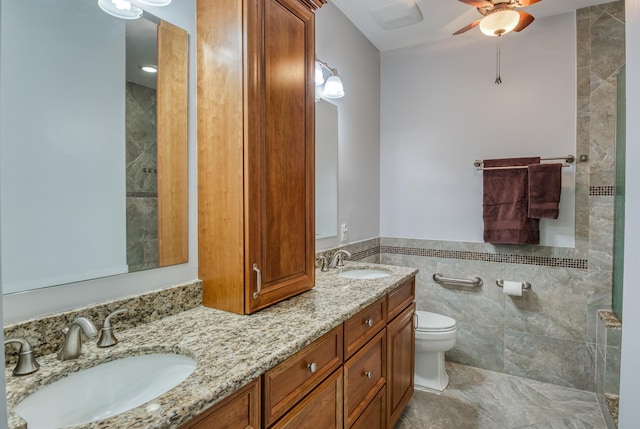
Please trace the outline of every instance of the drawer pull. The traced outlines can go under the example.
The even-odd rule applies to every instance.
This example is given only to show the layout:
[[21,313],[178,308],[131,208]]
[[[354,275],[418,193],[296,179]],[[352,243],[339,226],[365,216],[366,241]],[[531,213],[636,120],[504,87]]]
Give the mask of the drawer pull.
[[314,362],[311,363],[307,365],[307,366],[310,371],[312,374],[316,372],[317,370],[317,364]]
[[373,375],[371,371],[365,371],[364,373],[364,377],[365,376],[369,379],[371,379]]
[[372,327],[373,325],[373,320],[369,318],[370,319],[366,319],[364,322],[367,326]]

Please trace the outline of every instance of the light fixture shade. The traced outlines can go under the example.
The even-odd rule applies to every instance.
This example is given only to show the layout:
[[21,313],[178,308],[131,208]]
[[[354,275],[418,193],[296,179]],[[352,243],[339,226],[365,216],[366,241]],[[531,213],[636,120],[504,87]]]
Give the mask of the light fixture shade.
[[137,3],[150,6],[154,6],[159,7],[166,6],[170,4],[172,0],[133,0]]
[[321,85],[325,82],[322,67],[318,61],[316,61],[315,64],[315,85]]
[[129,20],[141,18],[143,11],[136,6],[132,5],[129,1],[125,0],[98,0],[98,4],[101,9],[108,14],[121,19],[125,19]]
[[520,14],[514,10],[509,9],[505,10],[501,10],[491,14],[482,19],[479,25],[480,29],[485,35],[492,36],[497,36],[508,33],[515,29],[520,19]]
[[323,93],[322,95],[327,98],[340,98],[345,95],[343,85],[341,80],[339,76],[335,73],[329,77],[325,83]]

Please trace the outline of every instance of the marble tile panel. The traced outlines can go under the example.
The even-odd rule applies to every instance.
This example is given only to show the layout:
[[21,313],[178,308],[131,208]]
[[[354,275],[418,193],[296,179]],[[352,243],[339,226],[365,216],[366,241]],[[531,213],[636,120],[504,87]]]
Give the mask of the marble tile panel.
[[[580,116],[580,114],[577,118],[576,130],[577,134],[577,145],[576,147],[578,156],[582,154],[589,154],[590,142],[590,126],[591,128],[590,120],[590,116]],[[586,163],[581,162],[577,161],[576,164],[578,167],[583,166],[588,166],[588,162]]]
[[[579,255],[583,256],[586,260],[588,256],[589,222],[589,215],[588,206],[589,196],[585,194],[584,201],[586,201],[585,210],[576,211],[576,216],[575,220],[576,224],[576,230],[575,245]],[[576,194],[576,203],[582,202],[582,199],[578,200],[578,196]],[[588,194],[588,191],[584,193]]]
[[600,403],[604,403],[604,396],[605,374],[605,359],[604,355],[600,350],[596,348],[594,368],[594,391],[596,395],[597,399]]
[[592,196],[590,199],[590,239],[589,262],[589,268],[592,270],[611,271],[613,260],[613,234],[614,212],[614,198],[609,196]]
[[597,320],[596,325],[596,341],[595,343],[597,347],[598,351],[604,355],[606,348],[607,336],[607,332],[606,327],[603,322],[599,317],[596,317]]
[[596,392],[596,370],[597,348],[595,343],[586,343],[587,350],[585,366],[585,386],[583,390],[590,392]]
[[519,427],[518,429],[602,429],[606,428],[604,420],[601,411],[595,410],[591,412],[570,417],[556,420],[550,422],[546,422],[533,425],[527,425]]
[[585,66],[577,68],[577,117],[587,117],[590,115],[591,93],[590,68],[591,67]]
[[587,342],[573,341],[520,332],[510,329],[505,329],[505,373],[536,380],[582,390],[587,386],[586,373],[586,368],[589,363],[587,357]]
[[620,348],[616,347],[607,346],[605,354],[604,377],[604,393],[609,394],[619,395],[620,379],[620,364],[621,352]]
[[463,322],[458,322],[457,328],[458,330],[456,344],[453,349],[449,350],[445,355],[447,360],[453,362],[493,371],[503,372],[504,336],[504,327],[485,327]]
[[[597,312],[603,308],[609,308],[611,305],[611,288],[607,290],[596,290],[592,293],[590,295],[587,302],[587,331],[588,341],[597,343],[597,325],[598,321]],[[610,272],[599,272],[600,275],[610,275]]]
[[589,67],[591,60],[591,56],[590,29],[592,21],[591,16],[585,16],[584,11],[586,9],[582,9],[576,12],[576,32],[577,36],[576,39],[577,67]]
[[[532,289],[519,296],[505,296],[505,324],[509,329],[556,338],[577,341],[586,341],[587,303],[591,287],[581,280],[584,276],[580,270],[518,266],[510,269],[511,273],[505,274],[505,280],[528,281],[532,284]],[[573,281],[576,276],[580,281]]]
[[607,346],[616,347],[621,347],[621,337],[622,329],[620,328],[614,328],[608,327],[607,330]]
[[615,2],[606,3],[598,5],[601,10],[624,23],[625,21],[625,4],[624,0],[614,1]]
[[603,79],[607,79],[621,67],[625,60],[625,27],[622,22],[608,14],[603,13],[595,20],[591,26],[591,71]]

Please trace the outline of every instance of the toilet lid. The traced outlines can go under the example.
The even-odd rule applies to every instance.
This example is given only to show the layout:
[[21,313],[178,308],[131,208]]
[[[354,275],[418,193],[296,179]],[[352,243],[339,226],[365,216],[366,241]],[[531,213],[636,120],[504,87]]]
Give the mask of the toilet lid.
[[442,331],[451,330],[456,327],[456,321],[449,317],[440,314],[424,311],[416,311],[417,317],[417,325],[416,329],[423,331]]

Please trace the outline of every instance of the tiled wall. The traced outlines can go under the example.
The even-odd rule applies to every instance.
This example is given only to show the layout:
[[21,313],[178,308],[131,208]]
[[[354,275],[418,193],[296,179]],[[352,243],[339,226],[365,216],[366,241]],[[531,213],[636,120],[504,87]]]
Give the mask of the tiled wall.
[[157,140],[156,117],[156,90],[130,82],[127,82],[126,91],[126,191],[127,261],[130,272],[158,267],[158,243],[157,238],[158,228],[157,205]]

